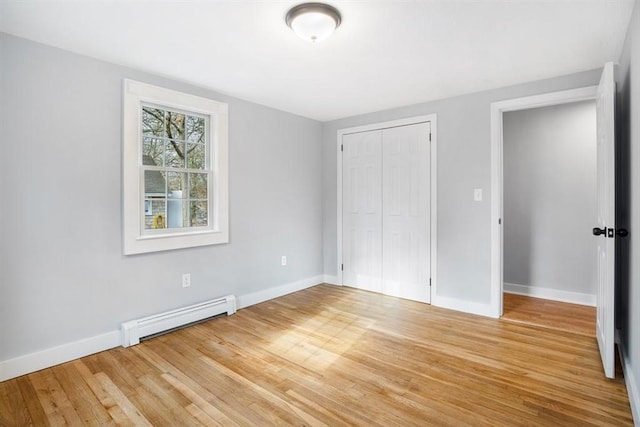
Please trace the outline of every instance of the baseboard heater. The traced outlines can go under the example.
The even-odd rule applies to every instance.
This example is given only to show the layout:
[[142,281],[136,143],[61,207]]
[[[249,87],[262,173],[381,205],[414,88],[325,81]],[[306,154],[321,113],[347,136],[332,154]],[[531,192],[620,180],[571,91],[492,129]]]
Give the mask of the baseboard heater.
[[146,337],[168,331],[196,322],[225,313],[230,316],[236,312],[236,301],[235,296],[230,295],[224,297],[212,300],[138,319],[125,322],[121,324],[122,342],[122,347],[128,347],[134,345],[139,344],[140,340]]

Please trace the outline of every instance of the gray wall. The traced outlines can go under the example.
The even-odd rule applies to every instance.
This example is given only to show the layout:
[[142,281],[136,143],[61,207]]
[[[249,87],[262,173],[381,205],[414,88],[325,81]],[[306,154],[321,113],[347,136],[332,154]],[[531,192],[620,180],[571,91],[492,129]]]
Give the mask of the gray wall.
[[[322,218],[321,123],[177,82],[0,34],[0,126],[2,138],[0,177],[1,189],[0,213],[0,361],[117,329],[122,321],[231,293],[239,295],[322,275]],[[230,244],[123,257],[121,237],[121,106],[122,78],[129,78],[227,102],[230,110]],[[191,272],[192,287],[181,289],[181,273]],[[288,266],[280,266],[280,255],[288,255]]]
[[503,113],[503,148],[504,274],[505,283],[595,295],[596,291],[596,241],[590,232],[596,221],[596,116],[595,101],[582,102]]
[[622,353],[627,364],[626,378],[627,384],[634,387],[635,399],[632,403],[636,423],[640,423],[640,347],[640,238],[640,163],[640,4],[636,1],[620,62],[617,85],[618,95],[617,115],[618,123],[616,146],[617,169],[620,173],[616,183],[618,200],[623,202],[616,213],[617,226],[630,229],[629,239],[616,239],[617,283],[617,325],[620,331]]
[[[336,131],[343,128],[433,113],[437,114],[438,173],[437,180],[438,213],[437,286],[438,295],[476,303],[489,304],[491,296],[490,275],[490,203],[491,199],[490,182],[491,169],[490,154],[490,104],[497,101],[597,84],[601,70],[594,70],[567,76],[467,95],[329,122],[324,125],[323,139],[324,245],[324,274],[337,275],[336,261],[337,239],[336,223],[337,217]],[[473,188],[482,188],[484,192],[484,202],[473,202]]]

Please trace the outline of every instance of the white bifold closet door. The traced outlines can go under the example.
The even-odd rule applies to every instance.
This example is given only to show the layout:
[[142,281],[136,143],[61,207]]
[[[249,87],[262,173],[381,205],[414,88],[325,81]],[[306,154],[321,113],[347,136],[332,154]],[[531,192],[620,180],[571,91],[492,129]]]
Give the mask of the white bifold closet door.
[[423,302],[430,302],[430,199],[430,146],[429,142],[430,122],[345,135],[343,141],[343,284],[359,288]]

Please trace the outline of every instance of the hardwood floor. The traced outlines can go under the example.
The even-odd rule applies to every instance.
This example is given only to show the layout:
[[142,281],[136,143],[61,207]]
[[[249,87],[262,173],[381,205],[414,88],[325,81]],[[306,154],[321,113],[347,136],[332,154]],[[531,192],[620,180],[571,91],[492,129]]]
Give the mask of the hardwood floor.
[[570,332],[591,337],[595,337],[596,321],[596,308],[592,307],[542,299],[519,295],[514,294],[504,293],[503,298],[503,319],[520,322],[543,327]]
[[253,426],[286,425],[306,426],[547,425],[552,426],[633,425],[624,380],[609,381],[603,376],[595,339],[582,335],[459,313],[427,305],[346,288],[322,285],[241,310],[233,316],[220,318],[153,339],[133,347],[113,349],[12,380],[0,383],[0,421],[1,425],[198,425]]

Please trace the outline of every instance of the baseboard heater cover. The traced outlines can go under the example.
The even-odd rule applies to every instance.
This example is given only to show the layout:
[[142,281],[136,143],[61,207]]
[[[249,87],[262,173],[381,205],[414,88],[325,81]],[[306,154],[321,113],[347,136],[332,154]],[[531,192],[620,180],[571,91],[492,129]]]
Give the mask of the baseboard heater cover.
[[156,334],[205,319],[225,313],[230,316],[236,312],[236,300],[234,295],[229,295],[224,297],[212,300],[138,319],[125,322],[121,324],[122,346],[127,347],[134,345],[139,344],[141,338]]

